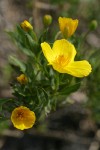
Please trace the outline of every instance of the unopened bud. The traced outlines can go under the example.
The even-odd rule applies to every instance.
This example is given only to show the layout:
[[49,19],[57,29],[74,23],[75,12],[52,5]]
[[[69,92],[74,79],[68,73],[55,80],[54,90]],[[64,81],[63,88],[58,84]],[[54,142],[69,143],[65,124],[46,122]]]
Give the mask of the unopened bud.
[[17,81],[21,84],[26,84],[28,82],[28,78],[23,74],[21,74],[21,75],[17,77]]
[[98,24],[96,20],[92,20],[89,26],[90,30],[95,30],[97,28]]
[[49,26],[52,22],[52,16],[50,15],[45,15],[43,19],[43,22],[45,26]]
[[26,31],[32,30],[33,28],[31,24],[26,20],[21,23],[21,27]]

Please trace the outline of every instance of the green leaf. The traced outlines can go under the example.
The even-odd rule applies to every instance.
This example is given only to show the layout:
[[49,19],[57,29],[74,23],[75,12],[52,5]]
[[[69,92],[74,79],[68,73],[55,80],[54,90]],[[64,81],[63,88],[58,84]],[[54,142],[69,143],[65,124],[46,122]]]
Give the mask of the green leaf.
[[31,48],[32,51],[37,45],[37,42],[33,40],[33,38],[28,34],[26,34],[26,39]]
[[67,95],[78,90],[80,86],[81,82],[75,84],[74,85],[68,86],[61,90],[63,91],[59,92],[61,95]]
[[0,116],[0,133],[2,133],[5,129],[9,128],[9,119],[4,117],[3,115],[1,118]]
[[21,51],[28,56],[34,57],[34,56],[33,52],[29,49],[28,49],[20,44],[19,42],[18,45],[18,46]]
[[20,25],[17,25],[17,32],[20,33],[18,34],[22,36],[25,35],[25,31],[22,29]]
[[9,62],[14,65],[20,67],[20,68],[22,72],[25,72],[26,68],[24,63],[13,56],[10,56],[9,58]]
[[10,31],[6,31],[7,34],[14,38],[15,38],[15,36],[14,32]]

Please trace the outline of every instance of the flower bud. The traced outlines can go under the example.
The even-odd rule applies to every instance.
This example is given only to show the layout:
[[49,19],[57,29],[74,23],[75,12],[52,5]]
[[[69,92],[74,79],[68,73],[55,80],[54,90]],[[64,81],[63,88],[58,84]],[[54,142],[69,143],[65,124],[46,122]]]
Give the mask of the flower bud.
[[26,31],[32,30],[33,28],[31,24],[26,20],[21,23],[21,27]]
[[90,30],[95,30],[97,28],[98,24],[96,20],[92,20],[89,26]]
[[26,84],[28,82],[28,78],[23,74],[21,74],[21,75],[17,77],[17,81],[21,84]]
[[43,19],[43,22],[45,26],[49,26],[52,22],[52,16],[50,15],[45,15]]

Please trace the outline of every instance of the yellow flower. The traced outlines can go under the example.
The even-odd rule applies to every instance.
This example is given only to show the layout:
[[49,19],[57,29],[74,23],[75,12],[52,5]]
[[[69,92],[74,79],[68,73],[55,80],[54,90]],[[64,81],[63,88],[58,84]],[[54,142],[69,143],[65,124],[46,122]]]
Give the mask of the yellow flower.
[[61,17],[60,16],[58,20],[59,22],[59,26],[61,31],[65,38],[67,38],[74,34],[75,31],[78,25],[78,20],[76,19],[74,20],[70,18]]
[[16,127],[18,129],[22,130],[30,128],[35,124],[36,117],[34,112],[32,111],[30,111],[30,109],[24,106],[20,106],[16,108],[12,111],[11,118],[11,120],[15,128]]
[[21,27],[26,31],[32,30],[33,28],[31,24],[26,20],[21,23]]
[[26,84],[28,82],[28,78],[23,74],[21,74],[18,78],[17,76],[17,81],[22,84]]
[[50,66],[51,64],[53,68],[60,73],[66,73],[76,77],[83,77],[89,75],[89,72],[90,74],[92,68],[91,67],[91,66],[88,61],[84,60],[80,61],[74,61],[74,58],[76,54],[76,51],[74,45],[67,41],[68,40],[62,39],[60,40],[56,40],[53,45],[52,50],[49,44],[45,42],[43,43],[41,43],[42,50],[44,54],[44,55],[49,63]]

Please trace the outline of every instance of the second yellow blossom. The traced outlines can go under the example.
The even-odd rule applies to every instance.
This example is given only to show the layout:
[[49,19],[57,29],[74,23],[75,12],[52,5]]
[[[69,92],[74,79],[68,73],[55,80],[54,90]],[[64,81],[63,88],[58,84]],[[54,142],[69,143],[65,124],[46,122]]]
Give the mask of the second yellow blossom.
[[61,17],[60,16],[58,20],[59,22],[59,26],[61,31],[65,38],[67,38],[74,34],[75,31],[78,25],[78,20],[76,19],[74,20],[70,18]]

